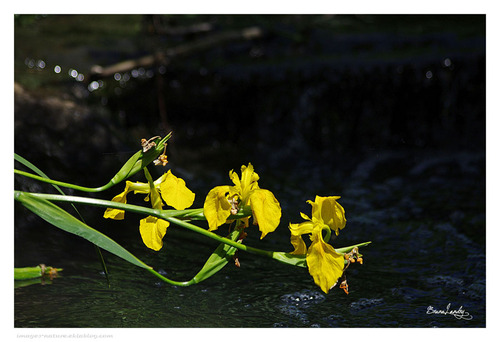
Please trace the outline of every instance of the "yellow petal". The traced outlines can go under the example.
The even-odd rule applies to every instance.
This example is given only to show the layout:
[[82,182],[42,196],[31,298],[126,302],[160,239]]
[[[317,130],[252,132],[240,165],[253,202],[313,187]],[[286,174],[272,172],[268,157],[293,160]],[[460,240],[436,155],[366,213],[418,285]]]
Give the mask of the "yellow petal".
[[166,174],[164,181],[160,185],[161,196],[165,200],[166,204],[173,207],[178,210],[182,210],[191,206],[194,201],[195,195],[192,191],[187,188],[184,180],[173,175],[170,170]]
[[157,179],[153,182],[155,187],[158,189],[159,189],[161,184],[165,179],[167,177],[167,173],[162,174],[158,179]]
[[226,196],[230,193],[232,187],[228,186],[218,186],[209,191],[204,203],[204,215],[208,222],[210,231],[215,230],[221,225],[225,223],[230,214],[231,206]]
[[292,235],[299,236],[305,234],[307,234],[312,233],[314,226],[312,221],[307,221],[297,224],[290,223],[289,226]]
[[[123,210],[115,209],[111,208],[107,208],[103,216],[104,218],[108,218],[116,220],[123,220],[124,218],[125,211]],[[126,196],[130,190],[131,192],[130,187],[132,183],[133,182],[127,181],[126,182],[125,190],[121,193],[116,196],[111,200],[114,202],[122,203],[126,204],[127,202]]]
[[242,192],[240,179],[237,173],[232,170],[229,173],[229,177],[232,181],[234,185],[235,191],[240,194]]
[[241,170],[241,194],[244,201],[249,197],[250,193],[254,190],[259,189],[258,184],[259,176],[254,170],[253,166],[250,162],[247,166],[242,165]]
[[305,214],[301,212],[300,211],[300,215],[304,220],[308,220],[311,221],[311,218],[310,218]]
[[342,254],[337,253],[333,247],[325,242],[320,234],[311,234],[312,243],[307,252],[306,260],[309,272],[318,286],[326,293],[334,286],[342,275],[344,266],[344,258]]
[[150,195],[147,196],[151,198],[151,204],[154,209],[160,209],[160,211],[163,207],[163,202],[162,202],[160,194],[157,189],[152,185],[150,191]]
[[290,240],[291,243],[294,247],[294,251],[289,254],[293,254],[300,255],[305,255],[307,251],[306,246],[301,236],[302,235],[295,236],[297,235],[291,235]]
[[263,189],[258,189],[251,192],[249,199],[249,203],[252,209],[254,221],[254,224],[258,224],[261,235],[261,239],[269,233],[274,231],[279,226],[281,215],[281,208],[279,203],[271,191]]
[[242,165],[241,170],[241,181],[237,174],[232,170],[230,171],[229,176],[233,182],[235,186],[235,190],[240,196],[243,202],[243,205],[247,205],[250,193],[254,190],[259,189],[258,182],[259,178],[258,174],[254,172],[254,168],[250,162],[248,166]]
[[150,190],[150,186],[149,183],[137,182],[130,182],[129,189],[130,191],[134,191],[134,194],[149,194]]
[[312,216],[322,220],[327,225],[334,230],[337,235],[339,230],[344,228],[346,224],[345,211],[344,209],[336,200],[340,198],[340,196],[334,196],[326,197],[316,196],[315,202],[310,202],[313,206],[312,212]]
[[142,239],[144,243],[147,247],[156,251],[160,250],[163,245],[163,238],[169,225],[169,222],[152,216],[148,216],[140,221],[140,232]]

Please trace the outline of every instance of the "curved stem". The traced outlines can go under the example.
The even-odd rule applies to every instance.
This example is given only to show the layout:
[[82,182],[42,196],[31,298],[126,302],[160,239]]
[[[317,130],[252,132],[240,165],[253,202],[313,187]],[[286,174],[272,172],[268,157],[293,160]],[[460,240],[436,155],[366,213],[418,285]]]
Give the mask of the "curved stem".
[[182,281],[175,281],[167,278],[162,275],[153,269],[152,268],[148,268],[147,270],[158,278],[167,283],[173,285],[178,286],[182,286],[184,287],[192,285],[196,283],[195,279],[194,278],[188,281],[180,282]]
[[87,192],[99,192],[108,189],[114,184],[110,182],[105,185],[100,187],[94,188],[85,187],[69,183],[54,180],[47,178],[42,177],[31,173],[15,169],[14,168],[14,173],[23,176],[27,177],[43,182],[64,187]]
[[326,234],[324,238],[324,240],[325,242],[329,242],[331,237],[331,230],[329,226],[328,225],[324,225],[322,230],[326,232]]
[[[23,176],[31,178],[42,182],[86,192],[99,192],[107,189],[129,177],[141,170],[150,163],[164,150],[167,142],[172,134],[171,132],[163,138],[156,142],[155,148],[149,152],[140,150],[136,153],[127,161],[113,178],[105,185],[98,187],[86,187],[64,182],[53,180],[47,177],[44,177],[20,170],[14,169],[14,173]],[[15,160],[23,164],[33,170],[34,166],[21,156],[14,154]]]

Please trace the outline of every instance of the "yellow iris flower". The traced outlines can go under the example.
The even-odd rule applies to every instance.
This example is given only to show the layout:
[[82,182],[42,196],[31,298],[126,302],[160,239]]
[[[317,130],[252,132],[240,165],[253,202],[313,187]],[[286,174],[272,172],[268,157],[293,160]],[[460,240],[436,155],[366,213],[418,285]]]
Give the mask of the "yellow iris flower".
[[[229,177],[235,185],[231,186],[226,185],[213,188],[208,194],[204,203],[204,214],[208,222],[210,232],[227,222],[228,217],[232,214],[236,214],[240,208],[247,207],[251,208],[253,216],[253,223],[259,226],[261,233],[261,239],[269,233],[274,231],[279,224],[281,216],[281,208],[279,203],[271,191],[259,188],[258,184],[259,176],[254,171],[253,165],[249,162],[248,166],[241,166],[241,179],[232,169],[229,173]],[[247,228],[248,225],[248,217],[242,220]]]
[[[178,210],[182,210],[191,206],[194,201],[195,195],[192,191],[187,188],[184,180],[173,175],[170,170],[151,184],[147,183],[126,181],[125,190],[111,200],[115,202],[127,203],[126,197],[128,193],[132,191],[136,194],[147,194],[145,201],[151,200],[152,208],[162,210],[163,204],[162,199],[168,205],[173,207]],[[140,233],[144,243],[147,247],[157,251],[161,249],[163,245],[163,238],[169,225],[169,222],[152,216],[148,216],[140,221]],[[104,212],[104,218],[109,218],[117,220],[124,219],[125,210],[109,208]]]
[[[326,293],[335,286],[339,278],[342,276],[344,268],[344,256],[336,251],[332,246],[324,241],[322,232],[326,229],[328,238],[332,230],[338,235],[339,230],[344,228],[346,224],[345,213],[344,209],[337,201],[341,196],[336,196],[324,197],[316,196],[315,201],[307,201],[312,207],[312,219],[300,212],[302,218],[307,221],[297,224],[289,224],[291,235],[291,242],[294,247],[292,254],[306,255],[306,261],[309,272],[318,286]],[[311,244],[307,249],[302,237],[303,234],[310,234]]]

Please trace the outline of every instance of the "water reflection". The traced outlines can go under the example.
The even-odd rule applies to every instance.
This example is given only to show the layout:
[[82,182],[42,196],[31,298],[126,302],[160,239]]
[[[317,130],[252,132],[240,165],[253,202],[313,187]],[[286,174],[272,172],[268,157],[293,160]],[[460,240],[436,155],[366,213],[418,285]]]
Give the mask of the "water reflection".
[[99,87],[99,82],[97,81],[93,81],[89,84],[88,89],[91,92],[97,90]]
[[46,64],[44,60],[40,59],[36,60],[31,58],[26,57],[28,58],[25,58],[25,65],[27,65],[27,67],[31,69],[35,68],[39,70],[41,70],[45,68],[46,66]]
[[33,68],[35,65],[35,61],[32,59],[26,58],[25,60],[25,64],[29,67],[27,68]]

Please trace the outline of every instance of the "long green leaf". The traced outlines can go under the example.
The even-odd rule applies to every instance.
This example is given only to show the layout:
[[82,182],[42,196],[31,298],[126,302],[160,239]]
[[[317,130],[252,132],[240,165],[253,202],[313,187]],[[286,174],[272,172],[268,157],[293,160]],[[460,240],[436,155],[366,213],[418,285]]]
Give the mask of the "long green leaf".
[[[18,154],[14,153],[14,159],[20,163],[27,167],[36,173],[40,176],[45,178],[50,179],[45,173],[33,164]],[[95,246],[95,249],[106,277],[107,282],[109,287],[109,275],[105,261],[103,256],[98,246]],[[58,192],[64,196],[66,195],[57,184],[51,184]],[[82,221],[84,222],[83,216],[80,213],[76,207],[72,202],[71,205],[74,209]]]
[[273,259],[290,265],[301,267],[307,267],[306,260],[306,256],[304,255],[294,255],[289,253],[283,252],[273,252]]
[[[237,249],[224,243],[221,243],[207,260],[201,270],[193,277],[193,282],[198,283],[210,277],[225,267],[228,262],[232,259]],[[233,241],[236,241],[240,235],[240,231],[234,230],[227,238]]]
[[157,272],[151,267],[147,265],[124,248],[110,238],[75,218],[64,210],[43,198],[19,191],[14,191],[14,198],[34,213],[53,225],[63,230],[83,238],[89,241],[107,251],[137,266],[145,269],[162,280],[172,285],[181,286],[188,286],[194,284],[194,280],[188,281],[175,281],[167,278]]
[[[46,179],[50,179],[46,174],[33,164],[21,156],[15,153],[14,154],[14,159],[22,164],[32,170],[40,176],[46,178]],[[65,195],[65,193],[61,190],[59,186],[53,184],[53,186],[57,191],[63,195]]]
[[358,243],[360,244],[353,245],[346,247],[339,248],[335,248],[336,252],[341,253],[349,253],[353,248],[358,247],[363,247],[371,243],[371,241],[367,241],[369,242]]
[[20,191],[15,191],[15,199],[22,203],[23,205],[46,221],[63,230],[81,237],[131,263],[142,268],[149,269],[151,268],[113,240],[100,232],[90,227],[54,204],[42,198],[36,197]]

